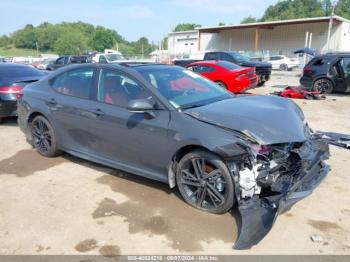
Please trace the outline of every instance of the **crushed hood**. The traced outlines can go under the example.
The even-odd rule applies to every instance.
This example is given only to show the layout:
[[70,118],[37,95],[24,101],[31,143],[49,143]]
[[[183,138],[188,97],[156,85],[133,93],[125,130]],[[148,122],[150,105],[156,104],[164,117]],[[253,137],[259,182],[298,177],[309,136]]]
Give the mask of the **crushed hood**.
[[292,100],[275,96],[236,96],[236,97],[199,107],[187,109],[183,112],[201,121],[221,127],[241,132],[253,137],[261,144],[273,144],[305,141],[307,137],[303,113]]

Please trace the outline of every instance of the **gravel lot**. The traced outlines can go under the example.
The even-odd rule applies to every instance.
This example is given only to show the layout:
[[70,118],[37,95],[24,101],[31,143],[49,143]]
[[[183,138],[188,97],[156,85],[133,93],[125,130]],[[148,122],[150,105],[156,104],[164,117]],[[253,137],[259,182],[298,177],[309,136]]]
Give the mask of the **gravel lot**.
[[[262,242],[250,250],[237,251],[230,249],[237,236],[235,214],[213,215],[201,212],[190,207],[183,202],[176,190],[171,190],[165,185],[81,160],[68,155],[52,159],[46,159],[38,155],[25,141],[24,136],[18,128],[15,120],[9,120],[0,126],[0,254],[102,254],[106,255],[127,254],[182,254],[186,253],[205,254],[350,254],[350,197],[349,193],[350,178],[349,169],[350,151],[331,147],[332,156],[329,162],[333,169],[326,179],[311,196],[295,205],[292,209],[278,218],[272,230]],[[304,110],[311,127],[316,130],[350,133],[350,96],[333,95],[322,101],[310,101],[302,100],[296,101]],[[298,85],[297,71],[284,73],[275,71],[272,79],[266,87],[255,89],[253,93],[266,94],[279,89],[278,86],[286,84]],[[319,243],[312,242],[309,237],[314,234],[321,236],[323,241]]]

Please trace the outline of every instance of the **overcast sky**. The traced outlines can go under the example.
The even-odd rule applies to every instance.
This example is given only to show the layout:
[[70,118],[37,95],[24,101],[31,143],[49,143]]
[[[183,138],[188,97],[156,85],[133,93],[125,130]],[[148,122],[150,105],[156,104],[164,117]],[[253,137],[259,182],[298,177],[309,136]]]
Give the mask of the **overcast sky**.
[[151,40],[157,41],[173,29],[176,24],[184,22],[188,22],[200,24],[204,26],[214,26],[221,22],[228,24],[234,24],[238,23],[245,17],[249,15],[260,17],[268,6],[277,2],[277,0],[175,0],[53,0],[0,0],[0,7],[1,11],[0,20],[0,34],[7,34],[11,33],[27,24],[37,25],[45,21],[53,23],[58,23],[64,21],[81,21],[114,29],[128,40],[137,40],[140,36],[145,36]]

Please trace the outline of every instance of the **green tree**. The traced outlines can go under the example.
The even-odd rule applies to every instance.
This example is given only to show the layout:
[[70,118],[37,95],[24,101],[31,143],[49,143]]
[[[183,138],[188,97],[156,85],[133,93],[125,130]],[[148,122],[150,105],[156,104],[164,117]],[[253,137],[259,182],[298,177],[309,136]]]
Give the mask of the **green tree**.
[[178,24],[173,31],[173,32],[186,31],[193,30],[198,27],[200,27],[202,26],[198,24],[188,23],[180,23],[182,24]]
[[11,40],[7,35],[3,35],[1,36],[0,37],[0,47],[5,47],[11,44]]
[[53,50],[60,55],[71,55],[80,54],[85,50],[86,50],[88,46],[87,43],[87,39],[84,35],[84,34],[78,31],[74,32],[75,31],[71,31],[64,34],[54,43]]
[[337,3],[335,10],[335,14],[341,16],[345,18],[350,19],[350,0],[339,0]]
[[266,21],[281,20],[301,18],[325,16],[326,12],[324,8],[326,5],[328,9],[329,7],[327,1],[313,0],[286,0],[282,1],[279,1],[277,4],[269,6],[265,11],[263,16],[260,21]]
[[224,26],[227,25],[223,22],[220,22],[219,21],[218,26]]
[[34,26],[30,24],[28,24],[22,29],[17,31],[12,35],[12,39],[15,46],[15,47],[20,48],[36,49],[37,37],[36,32]]
[[256,23],[257,21],[257,19],[256,18],[252,16],[247,16],[249,17],[245,17],[241,22],[241,24]]
[[37,37],[38,47],[41,51],[48,51],[53,49],[54,44],[61,36],[70,30],[66,29],[65,29],[59,26],[53,25],[49,23],[45,22],[40,25],[36,28],[36,33]]
[[93,48],[93,49],[101,52],[105,50],[106,49],[114,47],[116,41],[114,36],[113,32],[109,30],[102,27],[97,27],[93,36],[90,42],[90,47]]
[[153,51],[153,49],[152,45],[151,45],[146,37],[141,37],[140,39],[135,42],[132,43],[133,47],[134,45],[134,50],[136,54],[137,55],[141,55],[146,56]]

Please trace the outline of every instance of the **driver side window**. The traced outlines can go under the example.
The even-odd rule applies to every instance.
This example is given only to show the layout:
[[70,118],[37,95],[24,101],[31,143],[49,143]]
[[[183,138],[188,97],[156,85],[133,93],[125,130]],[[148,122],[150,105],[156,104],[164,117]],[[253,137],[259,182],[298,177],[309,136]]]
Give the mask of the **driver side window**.
[[128,104],[131,100],[138,99],[146,99],[150,100],[152,97],[149,92],[145,88],[129,77],[122,73],[116,71],[110,70],[103,70],[100,77],[98,95],[98,101],[108,104],[115,105],[120,107],[127,108]]
[[65,57],[62,57],[56,60],[56,64],[60,64],[60,65],[64,64]]
[[342,58],[342,61],[341,59],[340,64],[342,68],[343,72],[346,77],[350,76],[350,57],[344,57],[346,58]]

